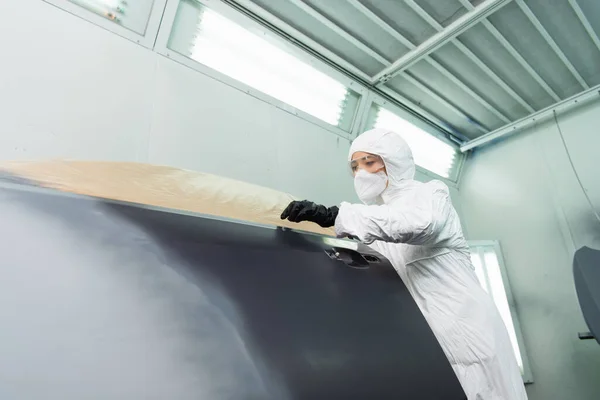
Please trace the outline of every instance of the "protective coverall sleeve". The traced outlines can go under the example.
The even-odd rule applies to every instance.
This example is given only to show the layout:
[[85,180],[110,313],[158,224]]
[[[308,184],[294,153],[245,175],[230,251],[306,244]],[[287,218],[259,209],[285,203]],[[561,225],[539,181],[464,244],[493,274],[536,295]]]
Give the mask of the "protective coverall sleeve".
[[369,244],[375,241],[381,241],[393,243],[402,243],[438,247],[452,247],[452,242],[459,242],[457,236],[462,237],[459,221],[450,200],[447,187],[440,182],[439,184],[423,185],[415,196],[408,201],[396,204],[372,206],[345,203],[341,205],[335,226],[338,236],[356,236],[363,242]]

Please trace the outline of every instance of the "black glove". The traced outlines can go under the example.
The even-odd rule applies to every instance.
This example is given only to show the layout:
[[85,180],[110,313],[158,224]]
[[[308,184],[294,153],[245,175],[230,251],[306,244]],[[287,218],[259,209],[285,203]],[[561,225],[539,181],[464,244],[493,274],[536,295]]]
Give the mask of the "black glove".
[[292,201],[280,216],[282,220],[288,219],[289,221],[298,223],[299,222],[307,221],[316,223],[324,228],[333,227],[340,208],[334,206],[330,208],[307,201]]

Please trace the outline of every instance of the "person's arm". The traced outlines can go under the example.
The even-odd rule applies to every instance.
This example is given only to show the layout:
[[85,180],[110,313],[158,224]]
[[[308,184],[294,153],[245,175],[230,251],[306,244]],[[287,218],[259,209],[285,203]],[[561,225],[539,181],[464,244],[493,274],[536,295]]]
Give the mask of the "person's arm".
[[436,247],[446,247],[460,231],[460,226],[450,200],[447,187],[440,183],[422,187],[417,195],[409,202],[404,202],[405,206],[390,205],[372,206],[344,203],[340,207],[335,226],[336,232],[340,237],[349,236],[358,237],[363,243],[371,243],[375,241],[421,245]]

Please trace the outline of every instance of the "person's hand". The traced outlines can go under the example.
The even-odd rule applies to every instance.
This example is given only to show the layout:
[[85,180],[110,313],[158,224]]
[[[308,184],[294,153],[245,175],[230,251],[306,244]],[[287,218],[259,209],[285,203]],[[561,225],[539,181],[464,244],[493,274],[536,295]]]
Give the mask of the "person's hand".
[[281,219],[297,223],[305,221],[313,222],[324,228],[328,228],[334,226],[337,215],[339,211],[339,207],[332,207],[328,208],[309,201],[293,201],[286,208],[281,215]]

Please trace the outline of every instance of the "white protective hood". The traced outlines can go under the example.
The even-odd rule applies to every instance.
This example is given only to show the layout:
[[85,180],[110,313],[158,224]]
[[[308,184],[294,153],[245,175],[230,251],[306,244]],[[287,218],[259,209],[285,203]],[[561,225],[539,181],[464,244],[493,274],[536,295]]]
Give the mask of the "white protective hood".
[[404,181],[414,179],[415,171],[415,167],[412,152],[407,143],[396,133],[392,131],[384,129],[373,129],[362,134],[352,143],[349,154],[348,160],[351,161],[352,157],[355,152],[366,152],[380,156],[384,160],[390,181],[390,186],[399,186]]

